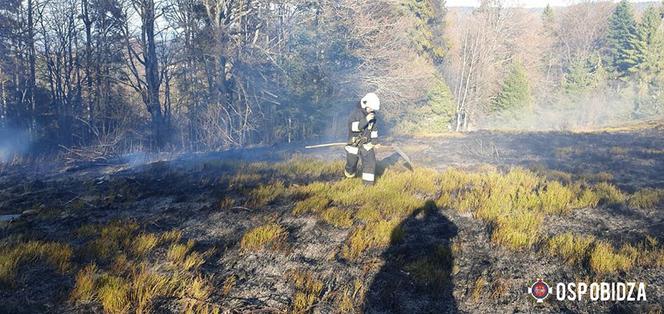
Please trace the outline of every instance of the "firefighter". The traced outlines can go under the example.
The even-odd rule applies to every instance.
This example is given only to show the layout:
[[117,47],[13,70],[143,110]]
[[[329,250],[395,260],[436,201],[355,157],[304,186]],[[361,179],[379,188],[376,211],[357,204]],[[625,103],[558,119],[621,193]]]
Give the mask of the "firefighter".
[[351,112],[348,123],[349,137],[348,143],[345,147],[347,158],[344,173],[347,178],[352,178],[356,176],[358,160],[362,159],[362,179],[365,185],[373,185],[375,180],[376,160],[374,150],[378,135],[378,130],[376,124],[376,113],[380,108],[380,101],[376,94],[369,93],[361,99],[356,108]]

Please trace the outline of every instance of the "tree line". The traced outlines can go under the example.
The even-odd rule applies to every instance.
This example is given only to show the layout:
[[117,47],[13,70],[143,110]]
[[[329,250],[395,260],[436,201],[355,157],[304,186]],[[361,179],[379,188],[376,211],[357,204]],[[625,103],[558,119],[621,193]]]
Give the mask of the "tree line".
[[453,88],[456,117],[452,117],[455,131],[476,127],[501,127],[561,129],[573,127],[590,127],[658,116],[664,112],[664,95],[662,91],[664,58],[662,20],[662,5],[658,3],[641,4],[638,8],[624,0],[618,3],[595,1],[557,8],[547,6],[543,11],[504,7],[495,1],[485,1],[479,8],[452,18],[448,38],[454,48],[449,52],[446,65],[446,80]]
[[662,7],[654,5],[637,13],[630,3],[592,2],[561,8],[547,8],[542,12],[505,6],[499,0],[483,1],[478,9],[447,8],[444,0],[281,0],[1,0],[0,9],[0,129],[28,133],[34,147],[47,152],[89,147],[99,154],[132,150],[203,150],[307,140],[344,135],[345,114],[365,92],[376,91],[386,108],[381,112],[392,133],[448,132],[506,123],[526,126],[550,114],[557,121],[571,121],[558,116],[570,114],[598,119],[605,117],[601,97],[608,102],[620,99],[620,119],[649,116],[662,111]]

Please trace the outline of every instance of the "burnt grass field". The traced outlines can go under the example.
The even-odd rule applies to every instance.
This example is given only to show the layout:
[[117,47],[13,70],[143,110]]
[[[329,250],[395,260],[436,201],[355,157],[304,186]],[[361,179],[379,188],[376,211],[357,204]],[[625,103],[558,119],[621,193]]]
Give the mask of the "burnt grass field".
[[[0,313],[109,312],[273,313],[292,312],[337,313],[451,313],[572,312],[661,313],[664,307],[664,123],[653,123],[589,132],[532,132],[480,131],[454,136],[390,139],[412,157],[415,168],[411,172],[388,147],[378,148],[379,174],[375,187],[364,188],[359,180],[342,180],[343,148],[305,150],[298,146],[260,147],[226,152],[140,158],[130,156],[101,163],[6,165],[0,167],[0,215],[23,214],[10,221],[0,222]],[[541,305],[525,292],[527,285],[540,276],[548,282],[645,281],[648,302],[561,302],[550,298]]]

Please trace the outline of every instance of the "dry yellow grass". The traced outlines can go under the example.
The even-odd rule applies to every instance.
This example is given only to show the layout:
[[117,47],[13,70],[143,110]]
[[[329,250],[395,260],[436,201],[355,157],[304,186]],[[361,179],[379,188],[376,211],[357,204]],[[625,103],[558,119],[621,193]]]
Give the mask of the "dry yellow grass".
[[664,189],[646,188],[638,191],[629,197],[628,204],[630,207],[640,209],[652,209],[659,205],[664,203]]
[[124,279],[120,277],[104,274],[99,280],[98,286],[99,286],[97,294],[104,311],[107,313],[127,313],[131,305],[129,302],[129,283]]
[[[105,313],[125,313],[129,312],[148,313],[153,311],[154,302],[161,298],[172,298],[179,301],[182,307],[181,311],[188,313],[216,313],[220,311],[219,307],[208,302],[212,289],[208,280],[200,275],[197,270],[210,252],[201,253],[194,250],[195,241],[180,243],[181,232],[176,230],[165,232],[160,234],[140,233],[132,245],[127,245],[125,239],[135,232],[134,227],[120,228],[121,223],[114,223],[108,226],[100,226],[98,238],[90,239],[89,242],[97,242],[101,239],[105,242],[115,243],[116,250],[112,255],[113,263],[101,268],[91,263],[78,272],[70,300],[75,303],[99,302]],[[163,244],[169,244],[166,250],[166,260],[177,267],[165,267],[146,258],[149,252],[158,248]]]
[[309,271],[294,270],[289,272],[292,284],[294,285],[295,291],[292,302],[292,311],[295,313],[300,313],[307,312],[320,297],[323,289],[323,282],[315,277],[313,273]]
[[174,243],[167,249],[166,259],[170,262],[176,265],[181,265],[185,260],[188,254],[193,247],[194,241],[190,240],[185,243]]
[[599,198],[601,203],[610,206],[615,206],[620,205],[624,203],[626,198],[624,193],[614,185],[609,183],[603,182],[599,182],[595,187],[595,191]]
[[500,216],[496,221],[497,223],[492,235],[492,240],[495,242],[515,250],[526,248],[531,248],[536,242],[539,237],[539,229],[544,216],[540,212],[532,211],[524,211],[522,212],[513,213],[509,216]]
[[172,230],[160,234],[160,242],[163,243],[169,243],[176,242],[180,241],[182,234],[183,233],[179,230]]
[[249,199],[247,202],[247,206],[252,207],[263,207],[272,203],[279,198],[287,196],[287,189],[282,181],[276,181],[276,182],[259,186],[259,187],[253,190],[249,194]]
[[511,288],[509,281],[510,280],[500,277],[494,280],[492,285],[491,286],[491,293],[490,297],[493,299],[501,299],[510,294]]
[[573,200],[575,195],[572,190],[556,181],[553,181],[546,184],[545,188],[542,188],[538,194],[541,202],[541,207],[544,212],[551,214],[562,214],[567,213],[572,210],[570,204]]
[[599,240],[592,236],[578,235],[571,233],[563,233],[550,238],[547,243],[543,248],[543,252],[550,255],[561,257],[567,263],[578,267],[588,265],[589,269],[596,274],[600,275],[614,273],[618,271],[627,271],[636,266],[648,268],[651,267],[660,267],[664,266],[664,249],[658,243],[655,238],[649,236],[643,241],[639,243],[635,246],[630,244],[624,244],[617,250],[609,243],[605,241]]
[[269,223],[252,229],[251,229],[244,234],[240,242],[241,249],[246,250],[255,251],[265,249],[278,249],[282,248],[287,236],[287,232],[285,228],[275,223]]
[[351,217],[351,213],[347,210],[342,209],[335,207],[326,209],[321,216],[323,220],[329,224],[339,228],[347,228],[353,225],[353,221]]
[[70,296],[70,300],[84,302],[89,302],[93,300],[95,291],[95,278],[97,270],[97,266],[94,264],[90,264],[78,272],[75,279],[75,285]]
[[188,280],[188,287],[184,291],[184,296],[181,300],[181,304],[183,305],[183,313],[220,313],[220,307],[214,304],[212,304],[206,301],[212,293],[212,287],[210,284],[208,279],[200,275],[198,275]]
[[71,266],[70,262],[73,252],[70,246],[66,244],[54,242],[30,241],[26,242],[20,242],[13,245],[6,245],[0,246],[0,284],[13,285],[16,276],[21,266],[34,263],[39,261],[45,262],[58,271],[62,273],[66,272]]
[[228,189],[233,190],[241,191],[250,187],[256,186],[263,180],[263,176],[259,174],[253,173],[249,173],[245,172],[241,169],[239,169],[237,174],[230,176],[225,176],[221,178],[221,182],[227,182],[228,186]]
[[175,296],[180,288],[178,280],[183,280],[177,276],[169,277],[151,270],[147,265],[143,264],[133,270],[131,278],[129,301],[133,306],[136,313],[147,313],[152,312],[153,307],[153,303],[158,297],[169,296]]
[[237,280],[237,276],[233,275],[229,275],[231,276],[226,277],[222,288],[222,295],[228,295],[233,289],[236,285]]
[[580,266],[588,257],[589,251],[596,238],[589,236],[578,236],[571,233],[564,233],[555,236],[549,239],[545,248],[545,250],[549,255],[558,256],[564,259],[567,264]]
[[331,200],[324,196],[312,196],[296,203],[292,211],[294,215],[299,215],[307,213],[318,213],[322,211],[327,208],[327,207],[331,202]]
[[318,159],[306,158],[300,158],[296,157],[288,161],[269,166],[276,170],[278,176],[285,177],[286,180],[291,181],[310,181],[320,179],[327,177],[339,177],[339,169],[343,169],[344,161],[337,161],[329,162]]
[[440,245],[432,249],[432,252],[428,252],[423,256],[404,266],[404,269],[408,272],[417,284],[434,292],[440,292],[442,289],[450,284],[453,259],[452,251],[449,246],[444,245]]
[[352,284],[343,289],[340,296],[337,299],[337,306],[336,311],[340,313],[355,313],[359,312],[357,308],[357,303],[361,303],[364,298],[364,290],[365,290],[363,281],[359,279],[355,279]]
[[113,221],[106,225],[96,226],[96,230],[99,230],[93,234],[98,237],[87,243],[83,250],[83,254],[86,258],[103,261],[111,260],[118,252],[127,248],[131,247],[133,241],[133,237],[138,227],[137,223],[131,222]]
[[611,244],[602,241],[598,241],[590,254],[589,264],[592,271],[598,274],[614,273],[619,270],[629,270],[633,265],[633,261],[631,257],[616,251]]
[[160,238],[154,234],[150,233],[142,233],[137,236],[132,244],[131,248],[132,252],[136,255],[143,256],[147,254],[153,250],[159,243]]
[[600,198],[594,190],[580,183],[576,183],[571,186],[571,188],[575,193],[576,195],[569,206],[574,209],[587,208],[593,208],[597,206],[600,200]]
[[486,287],[488,283],[484,276],[479,276],[475,281],[472,290],[471,295],[471,299],[475,302],[479,301],[481,297],[484,293],[485,287]]
[[368,249],[384,247],[392,243],[399,241],[403,236],[403,230],[399,227],[400,219],[394,219],[392,220],[382,220],[374,223],[370,223],[366,225],[355,229],[350,235],[342,249],[342,255],[348,259],[353,260],[357,258]]
[[376,222],[382,219],[383,217],[379,209],[367,206],[364,207],[360,208],[355,214],[353,218],[359,221],[366,223],[371,223]]

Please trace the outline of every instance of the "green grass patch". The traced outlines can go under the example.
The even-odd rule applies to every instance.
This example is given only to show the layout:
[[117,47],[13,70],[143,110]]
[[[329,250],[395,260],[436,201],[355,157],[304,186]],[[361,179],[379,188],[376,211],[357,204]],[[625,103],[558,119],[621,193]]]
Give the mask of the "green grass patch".
[[347,210],[342,209],[335,207],[326,209],[321,216],[323,220],[329,224],[339,228],[347,228],[353,225],[353,220],[351,216],[351,212]]
[[394,219],[392,220],[383,220],[371,223],[368,224],[355,229],[350,235],[342,249],[342,256],[350,260],[354,260],[361,256],[366,250],[373,248],[383,248],[392,243],[398,242],[403,236],[403,229],[399,226],[400,220],[398,219]]
[[307,213],[319,213],[326,209],[331,202],[332,201],[325,196],[317,195],[318,196],[313,196],[305,199],[296,203],[292,211],[294,215],[299,215]]

